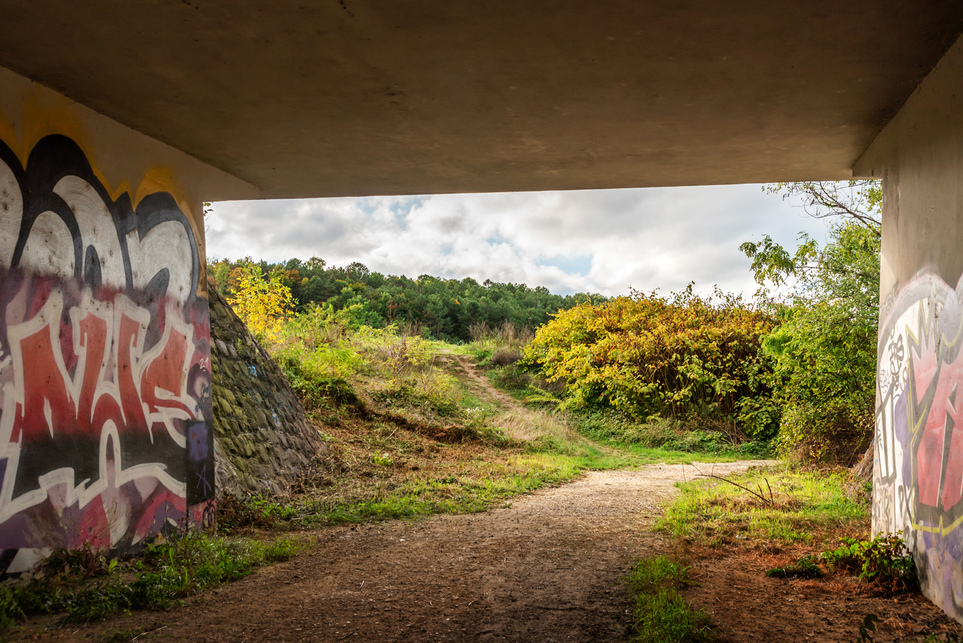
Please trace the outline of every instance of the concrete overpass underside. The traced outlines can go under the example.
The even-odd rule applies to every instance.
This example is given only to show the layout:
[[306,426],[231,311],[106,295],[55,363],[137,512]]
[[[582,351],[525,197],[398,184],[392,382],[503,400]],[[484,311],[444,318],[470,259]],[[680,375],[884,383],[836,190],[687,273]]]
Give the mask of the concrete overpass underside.
[[630,187],[881,177],[885,182],[873,523],[875,531],[903,531],[917,559],[928,596],[963,621],[963,456],[963,400],[956,394],[963,372],[963,3],[883,0],[595,2],[284,0],[0,1],[0,436],[0,571],[20,572],[55,546],[135,548],[159,532],[211,519],[214,499],[209,317],[204,272],[203,200]]
[[855,161],[963,30],[963,6],[958,2],[908,2],[904,0],[773,2],[765,0],[661,2],[615,1],[581,2],[323,1],[265,0],[238,4],[230,0],[63,3],[55,0],[2,0],[0,63],[113,119],[258,187],[266,198],[657,186],[848,178]]

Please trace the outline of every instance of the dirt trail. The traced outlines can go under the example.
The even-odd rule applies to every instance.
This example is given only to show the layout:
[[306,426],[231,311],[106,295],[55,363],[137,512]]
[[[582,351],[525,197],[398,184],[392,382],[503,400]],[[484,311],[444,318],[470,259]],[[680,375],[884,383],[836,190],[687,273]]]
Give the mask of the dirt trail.
[[484,374],[479,372],[475,365],[469,357],[448,352],[443,352],[438,354],[441,359],[451,364],[457,364],[456,368],[464,374],[472,391],[497,403],[507,410],[522,411],[523,409],[515,399],[493,387],[488,379]]
[[[307,534],[312,546],[303,555],[188,602],[186,606],[164,613],[142,613],[80,631],[47,633],[51,640],[89,639],[103,633],[160,623],[160,627],[136,640],[245,641],[616,641],[626,638],[628,598],[620,579],[637,557],[659,552],[666,543],[648,528],[676,481],[696,475],[693,465],[652,466],[637,471],[593,472],[570,484],[537,492],[514,501],[511,506],[481,514],[435,517],[409,524],[398,521],[384,524],[329,528]],[[699,465],[721,474],[743,469],[751,463]]]
[[[533,493],[485,514],[434,517],[410,524],[398,521],[383,524],[327,528],[302,535],[309,541],[308,550],[291,560],[189,601],[184,606],[165,612],[143,612],[86,628],[42,632],[37,622],[13,639],[100,640],[106,634],[145,628],[136,640],[216,642],[271,641],[465,641],[586,642],[627,640],[629,602],[621,578],[638,557],[669,552],[672,544],[648,528],[677,481],[697,475],[695,466],[653,465],[636,471],[592,472],[574,483]],[[693,571],[700,584],[686,592],[687,599],[713,616],[721,642],[786,641],[852,642],[864,615],[874,612],[883,622],[877,641],[921,640],[921,634],[940,630],[959,633],[961,629],[919,594],[890,598],[860,594],[851,587],[829,586],[820,581],[789,581],[765,577],[765,569],[788,560],[736,548],[695,560]],[[699,464],[699,470],[724,475],[757,463]]]

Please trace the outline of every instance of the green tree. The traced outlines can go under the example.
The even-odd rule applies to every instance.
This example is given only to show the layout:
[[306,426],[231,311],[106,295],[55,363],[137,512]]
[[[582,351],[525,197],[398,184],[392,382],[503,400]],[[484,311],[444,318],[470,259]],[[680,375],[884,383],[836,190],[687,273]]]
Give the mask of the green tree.
[[793,255],[767,237],[761,242],[743,244],[740,249],[753,260],[752,269],[760,286],[779,286],[792,280],[794,286],[786,301],[776,307],[782,323],[765,338],[763,346],[774,362],[773,383],[776,399],[784,405],[778,443],[785,454],[804,460],[852,464],[870,445],[873,428],[878,317],[881,192],[877,181],[853,181],[841,184],[800,183],[771,185],[768,190],[790,196],[802,196],[806,210],[818,218],[836,216],[827,244],[821,248],[811,238],[801,235],[802,242]]
[[881,223],[882,189],[881,181],[873,179],[856,179],[842,182],[785,182],[768,185],[764,189],[769,193],[782,195],[784,199],[800,199],[805,212],[811,217],[820,219],[827,218],[846,220],[872,231],[877,237],[881,236]]

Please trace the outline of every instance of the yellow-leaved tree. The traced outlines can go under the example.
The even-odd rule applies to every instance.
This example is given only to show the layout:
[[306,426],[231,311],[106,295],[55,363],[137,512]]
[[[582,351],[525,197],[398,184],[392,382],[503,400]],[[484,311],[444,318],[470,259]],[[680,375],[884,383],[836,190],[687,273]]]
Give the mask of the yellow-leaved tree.
[[239,277],[234,296],[227,299],[235,312],[259,341],[277,344],[290,312],[294,309],[294,301],[289,287],[283,283],[283,273],[273,272],[266,279],[261,269],[249,256],[239,262]]

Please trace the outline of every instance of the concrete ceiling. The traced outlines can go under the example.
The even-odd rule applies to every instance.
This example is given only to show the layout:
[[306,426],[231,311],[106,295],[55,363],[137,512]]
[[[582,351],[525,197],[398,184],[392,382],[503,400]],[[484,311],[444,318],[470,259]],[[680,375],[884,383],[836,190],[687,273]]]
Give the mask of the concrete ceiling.
[[855,161],[963,30],[963,2],[799,0],[587,0],[525,2],[521,0],[82,0],[0,0],[0,64],[261,188],[263,197],[287,197],[598,188],[847,178]]

